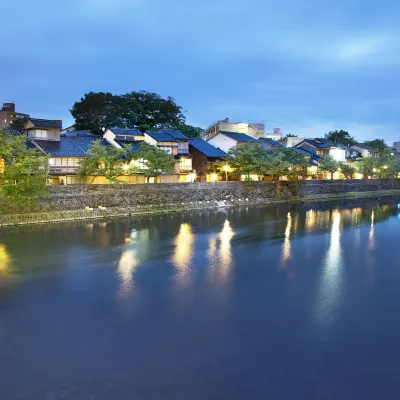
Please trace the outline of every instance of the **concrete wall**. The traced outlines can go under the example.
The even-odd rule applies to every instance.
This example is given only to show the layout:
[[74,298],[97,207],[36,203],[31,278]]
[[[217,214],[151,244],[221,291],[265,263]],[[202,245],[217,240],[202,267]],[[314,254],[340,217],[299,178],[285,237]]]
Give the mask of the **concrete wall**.
[[277,182],[258,182],[246,183],[242,182],[188,183],[176,183],[129,185],[92,185],[50,186],[48,196],[37,203],[37,211],[50,210],[70,210],[101,206],[108,207],[126,207],[130,206],[179,204],[200,201],[214,201],[230,199],[236,200],[248,198],[251,202],[255,200],[259,201],[280,198],[289,198],[293,196],[314,196],[331,194],[389,190],[400,190],[400,180],[349,180],[345,181],[304,181],[298,182],[280,181],[277,189]]

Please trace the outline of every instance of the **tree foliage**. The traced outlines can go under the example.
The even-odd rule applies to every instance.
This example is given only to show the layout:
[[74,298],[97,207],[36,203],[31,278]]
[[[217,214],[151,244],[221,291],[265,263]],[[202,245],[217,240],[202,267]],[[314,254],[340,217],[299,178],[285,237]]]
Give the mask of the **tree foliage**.
[[23,118],[18,118],[14,119],[10,125],[10,128],[15,129],[19,131],[23,130],[24,127],[28,120],[29,119],[25,117]]
[[339,166],[340,170],[342,175],[347,179],[352,179],[354,174],[355,174],[356,170],[353,166],[347,163],[341,162],[340,161]]
[[355,145],[356,141],[347,131],[343,130],[334,130],[325,135],[325,138],[337,144],[341,144],[349,146]]
[[355,167],[359,173],[363,175],[365,179],[369,176],[373,176],[375,171],[373,171],[377,168],[378,164],[378,160],[376,158],[372,157],[363,157],[358,160],[354,163]]
[[332,180],[333,178],[333,174],[337,171],[339,167],[339,163],[330,155],[326,155],[319,163],[319,166],[318,166],[321,171],[329,173],[331,177]]
[[130,147],[128,146],[121,149],[110,146],[103,146],[100,141],[94,141],[87,153],[88,158],[82,161],[77,175],[82,177],[91,176],[104,176],[112,183],[121,183],[121,181],[117,178],[125,173],[124,165],[129,155]]
[[48,158],[36,149],[28,149],[25,142],[26,138],[20,135],[14,135],[4,131],[0,130],[0,195],[4,201],[15,206],[22,207],[32,204],[39,196],[44,194],[46,190],[46,183],[48,176]]
[[185,122],[185,118],[182,112],[182,107],[178,106],[172,97],[162,98],[159,94],[143,91],[134,91],[121,95],[115,95],[111,93],[97,92],[86,93],[82,99],[75,103],[70,111],[75,120],[77,129],[88,129],[100,135],[103,130],[111,127],[130,128],[138,128],[142,130],[156,129],[164,127],[177,127]]
[[201,135],[204,131],[204,129],[190,125],[189,125],[182,123],[176,127],[176,129],[189,138],[200,137]]
[[131,167],[130,166],[130,171],[134,173],[141,173],[148,177],[152,177],[157,176],[163,173],[170,173],[174,171],[175,161],[173,155],[168,154],[160,149],[145,142],[140,142],[139,148],[136,152],[132,153],[133,159],[136,163]]
[[383,139],[373,139],[375,140],[368,141],[364,141],[364,145],[365,144],[378,151],[380,157],[389,157],[390,155],[390,151],[388,147]]

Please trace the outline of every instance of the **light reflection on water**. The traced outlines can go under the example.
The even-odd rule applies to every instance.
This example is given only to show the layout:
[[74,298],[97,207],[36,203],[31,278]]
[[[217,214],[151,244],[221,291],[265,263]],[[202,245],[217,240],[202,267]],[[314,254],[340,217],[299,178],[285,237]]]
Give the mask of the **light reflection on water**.
[[375,211],[372,211],[371,218],[371,222],[369,236],[369,242],[368,249],[371,250],[375,250],[375,234],[374,229],[375,215]]
[[318,292],[318,298],[316,302],[316,312],[315,314],[320,327],[327,328],[333,321],[336,308],[341,295],[342,285],[342,252],[340,240],[341,238],[341,215],[339,210],[333,210],[332,215],[332,225],[330,235],[330,244],[324,261],[322,275]]
[[5,246],[6,245],[0,244],[0,276],[5,276],[9,274],[9,270],[11,267],[11,257],[7,251],[7,250]]
[[292,225],[292,218],[290,212],[289,212],[287,216],[288,219],[285,231],[285,237],[284,242],[282,246],[282,254],[280,266],[283,268],[287,265],[287,261],[291,259],[291,244],[290,237]]

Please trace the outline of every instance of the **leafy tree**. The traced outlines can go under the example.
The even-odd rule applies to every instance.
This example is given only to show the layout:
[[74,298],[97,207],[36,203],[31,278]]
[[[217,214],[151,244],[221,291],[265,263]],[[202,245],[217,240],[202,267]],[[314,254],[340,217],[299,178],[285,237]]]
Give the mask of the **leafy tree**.
[[259,175],[263,173],[264,169],[264,164],[263,164],[266,153],[259,145],[255,143],[250,142],[241,144],[230,149],[227,154],[227,161],[229,165],[230,165],[242,174],[245,175],[247,180],[250,180],[250,175],[254,174]]
[[380,158],[376,161],[375,174],[378,178],[383,179],[394,178],[398,178],[400,171],[400,164],[398,160],[391,158],[386,157],[384,158]]
[[[297,180],[301,176],[307,175],[307,168],[310,164],[309,158],[305,154],[301,153],[297,153],[293,148],[288,148],[283,150],[287,161],[290,164],[286,172],[286,176],[287,176],[289,180]],[[280,149],[275,149],[278,150]]]
[[123,121],[121,121],[122,107],[122,102],[120,96],[116,96],[111,93],[97,92],[91,92],[85,94],[83,98],[78,102],[75,102],[70,112],[74,118],[77,129],[88,129],[97,134],[101,135],[103,127],[105,129],[116,126],[120,127],[124,127]]
[[374,149],[378,150],[380,158],[381,157],[389,157],[390,155],[390,151],[388,147],[383,139],[373,139],[375,140],[368,141],[364,141],[364,143]]
[[134,91],[120,96],[123,108],[122,117],[127,127],[132,128],[138,127],[142,130],[148,130],[165,127],[177,127],[185,122],[185,117],[182,112],[182,107],[178,106],[172,97],[162,98],[159,94],[143,91]]
[[176,129],[189,138],[200,137],[201,135],[204,131],[204,129],[190,125],[184,124],[184,123],[177,126]]
[[14,135],[4,131],[0,130],[0,197],[4,206],[4,202],[19,207],[27,206],[33,203],[39,196],[44,194],[46,190],[46,183],[48,176],[48,158],[36,149],[28,149],[25,142],[26,138],[20,135]]
[[175,161],[173,155],[168,154],[160,149],[145,142],[140,142],[139,148],[136,152],[132,153],[133,160],[137,163],[130,167],[130,172],[137,173],[143,173],[147,178],[157,176],[163,173],[170,173],[174,171]]
[[350,136],[349,132],[348,132],[344,130],[334,130],[325,135],[325,138],[337,144],[341,144],[350,146],[355,144],[356,143],[355,139],[351,136]]
[[297,137],[299,136],[294,134],[288,133],[290,134],[286,134],[282,139],[282,141],[286,140],[288,138],[293,137]]
[[104,176],[112,183],[120,183],[122,182],[117,178],[126,172],[124,166],[126,160],[129,156],[130,147],[129,146],[119,149],[112,146],[103,146],[100,141],[95,141],[87,152],[88,158],[82,161],[77,175],[82,177],[89,176]]
[[373,176],[378,166],[378,161],[376,158],[372,157],[363,157],[354,163],[354,165],[358,172],[363,175],[366,180],[369,176]]
[[351,165],[346,163],[340,162],[339,165],[341,172],[347,180],[348,179],[352,179],[354,174],[355,174],[356,169]]
[[234,169],[232,165],[230,164],[228,160],[217,160],[214,165],[218,171],[224,175],[225,179],[225,181],[228,181],[228,177],[230,173],[234,171]]
[[339,167],[339,163],[330,155],[326,155],[319,163],[319,169],[324,172],[330,173],[331,177],[332,180],[333,178],[333,173],[337,171]]
[[29,119],[25,117],[23,118],[18,118],[14,119],[10,125],[11,128],[19,131],[23,130],[23,129],[25,125],[28,120]]

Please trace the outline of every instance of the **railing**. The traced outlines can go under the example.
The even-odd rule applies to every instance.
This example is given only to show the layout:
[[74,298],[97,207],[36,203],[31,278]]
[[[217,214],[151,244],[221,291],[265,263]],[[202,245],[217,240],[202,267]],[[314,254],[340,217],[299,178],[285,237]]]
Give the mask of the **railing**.
[[78,166],[50,166],[49,169],[49,173],[53,175],[56,174],[75,174],[78,172],[79,168]]

